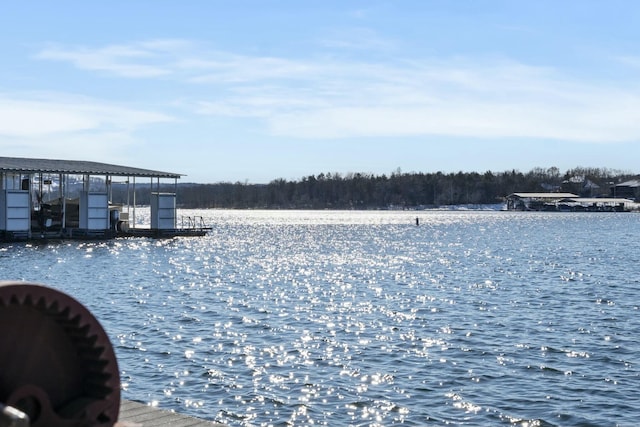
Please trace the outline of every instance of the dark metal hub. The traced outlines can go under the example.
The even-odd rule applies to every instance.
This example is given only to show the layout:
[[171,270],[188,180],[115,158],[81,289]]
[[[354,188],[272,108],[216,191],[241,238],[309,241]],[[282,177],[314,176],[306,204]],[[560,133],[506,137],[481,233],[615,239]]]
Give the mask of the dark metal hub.
[[120,403],[120,382],[118,366],[112,346],[103,328],[85,307],[70,296],[48,287],[22,282],[0,282],[0,402],[19,409],[29,416],[32,426],[65,427],[113,426],[117,421]]

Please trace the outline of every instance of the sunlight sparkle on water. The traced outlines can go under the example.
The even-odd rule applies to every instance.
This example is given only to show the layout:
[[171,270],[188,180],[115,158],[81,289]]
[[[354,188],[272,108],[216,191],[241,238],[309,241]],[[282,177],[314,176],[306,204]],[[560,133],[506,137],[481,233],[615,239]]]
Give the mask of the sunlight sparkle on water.
[[[634,425],[640,415],[634,397],[638,366],[640,322],[635,284],[639,239],[631,238],[640,223],[638,215],[578,214],[557,215],[495,212],[433,212],[231,211],[192,211],[214,226],[207,237],[195,239],[126,239],[97,244],[82,242],[53,246],[50,252],[36,245],[19,245],[0,252],[5,277],[51,283],[81,299],[102,322],[113,341],[122,375],[123,397],[235,426],[304,425],[446,425],[557,425],[561,416],[563,425],[606,424]],[[625,241],[625,248],[616,247],[615,241]]]

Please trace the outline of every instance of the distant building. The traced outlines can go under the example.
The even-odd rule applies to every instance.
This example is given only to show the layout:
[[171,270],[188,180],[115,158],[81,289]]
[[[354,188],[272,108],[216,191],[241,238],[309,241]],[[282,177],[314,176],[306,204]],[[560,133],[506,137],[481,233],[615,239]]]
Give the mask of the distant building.
[[576,198],[580,196],[572,193],[514,193],[506,197],[507,206],[507,210],[518,210],[522,211],[531,210],[538,211],[545,210],[545,205],[554,204],[564,199],[571,198]]
[[640,205],[633,200],[619,197],[607,198],[600,198],[580,197],[572,193],[514,193],[506,197],[506,204],[507,210],[526,211],[555,211],[578,212],[582,211],[591,212],[625,212],[638,209]]
[[640,201],[640,180],[635,179],[624,182],[612,185],[610,189],[610,196],[616,198],[624,198],[631,199],[635,201]]

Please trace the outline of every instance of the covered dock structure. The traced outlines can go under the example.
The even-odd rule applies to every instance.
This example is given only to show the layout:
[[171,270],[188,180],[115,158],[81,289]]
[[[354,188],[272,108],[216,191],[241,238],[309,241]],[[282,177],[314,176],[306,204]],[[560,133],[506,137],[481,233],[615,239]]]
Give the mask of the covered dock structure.
[[513,193],[506,197],[506,204],[507,210],[524,211],[547,211],[570,212],[628,212],[633,210],[637,210],[640,205],[629,199],[623,198],[590,198],[580,197],[572,193]]
[[517,193],[513,193],[506,197],[507,210],[527,211],[529,210],[538,211],[545,210],[545,207],[558,202],[564,199],[571,198],[576,198],[580,196],[572,193],[531,193],[519,192]]
[[[177,182],[181,174],[87,161],[0,157],[0,240],[21,240],[49,238],[111,238],[121,236],[137,236],[168,237],[176,235],[203,235],[208,231],[201,220],[189,219],[186,227],[178,227],[176,201]],[[136,226],[135,210],[136,203],[136,180],[150,191],[150,223]],[[126,189],[126,200],[114,204],[113,191],[115,186]]]

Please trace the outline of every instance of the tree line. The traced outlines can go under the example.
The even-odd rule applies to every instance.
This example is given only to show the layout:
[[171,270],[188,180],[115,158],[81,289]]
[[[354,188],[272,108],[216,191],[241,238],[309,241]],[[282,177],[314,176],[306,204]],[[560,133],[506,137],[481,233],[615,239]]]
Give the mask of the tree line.
[[[496,173],[489,171],[483,173],[471,172],[443,173],[403,173],[399,169],[387,176],[364,173],[323,173],[307,176],[299,180],[290,181],[280,178],[265,184],[232,183],[226,182],[207,184],[182,183],[178,185],[177,202],[179,207],[188,208],[275,209],[375,209],[398,208],[429,208],[450,205],[494,204],[503,202],[505,196],[515,192],[569,192],[587,197],[609,196],[614,184],[633,177],[630,173],[611,169],[578,167],[562,173],[557,167],[545,168],[535,168],[526,173],[515,170]],[[149,190],[137,189],[136,200],[138,204],[149,204]],[[174,186],[168,186],[165,191],[174,191]]]

